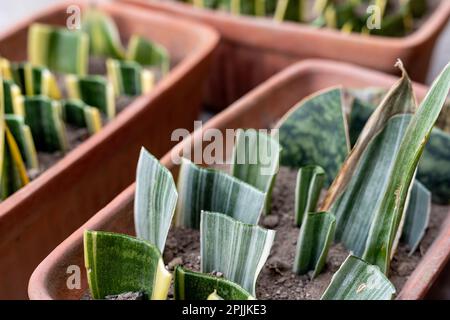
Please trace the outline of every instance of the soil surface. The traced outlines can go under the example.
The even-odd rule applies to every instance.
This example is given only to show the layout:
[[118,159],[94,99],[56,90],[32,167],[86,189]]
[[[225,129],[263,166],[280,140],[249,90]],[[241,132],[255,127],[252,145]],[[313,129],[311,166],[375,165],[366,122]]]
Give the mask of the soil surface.
[[[292,268],[299,230],[294,224],[294,207],[296,176],[296,170],[283,167],[279,171],[273,192],[272,211],[270,215],[261,218],[261,225],[277,231],[274,243],[268,260],[260,274],[257,283],[257,299],[288,299],[292,300],[319,299],[331,280],[332,276],[338,269],[349,253],[342,245],[336,244],[331,247],[328,256],[326,265],[322,273],[313,280],[310,279],[310,275],[299,276],[292,272]],[[390,275],[389,277],[399,292],[438,233],[442,222],[448,214],[449,207],[433,205],[428,229],[418,249],[412,256],[408,256],[409,251],[406,245],[400,243],[397,252],[392,261]],[[168,265],[169,270],[173,270],[174,266],[179,264],[196,271],[200,271],[200,231],[182,228],[173,228],[169,233],[164,254],[164,260]]]

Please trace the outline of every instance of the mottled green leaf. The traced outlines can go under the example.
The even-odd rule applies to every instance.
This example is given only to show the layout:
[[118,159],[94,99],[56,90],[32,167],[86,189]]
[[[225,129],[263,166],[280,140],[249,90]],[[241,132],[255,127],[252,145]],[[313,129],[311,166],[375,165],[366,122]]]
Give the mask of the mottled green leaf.
[[339,270],[334,274],[331,282],[321,298],[323,300],[391,300],[395,294],[395,288],[392,284],[378,267],[369,264],[357,257],[350,255],[341,266]]
[[135,96],[149,92],[154,87],[155,76],[152,72],[143,68],[137,63],[133,61],[123,61],[108,59],[106,64],[107,68],[108,77],[112,82],[116,96],[122,95]]
[[165,268],[160,252],[156,247],[149,243],[130,236],[107,232],[95,231],[90,231],[86,230],[84,234],[84,253],[90,291],[94,299],[103,299],[109,295],[115,295],[127,292],[143,292],[147,298],[157,300],[167,299],[168,292],[172,276]]
[[402,240],[407,243],[410,249],[410,254],[413,254],[425,233],[428,224],[431,207],[431,194],[422,184],[417,181],[415,181],[411,192],[402,233]]
[[243,130],[237,130],[236,141],[233,151],[231,167],[231,175],[253,186],[266,194],[266,200],[265,211],[267,214],[270,209],[272,189],[279,167],[280,146],[276,140],[270,136],[266,134],[253,129]]
[[25,123],[24,117],[18,115],[6,114],[5,119],[7,125],[18,146],[21,155],[25,162],[28,169],[38,169],[39,167],[36,149],[34,143],[30,127],[27,125]]
[[282,149],[280,161],[282,165],[298,168],[308,165],[319,165],[324,169],[327,175],[326,182],[327,186],[337,174],[349,151],[349,143],[343,103],[342,90],[339,88],[333,88],[315,94],[305,99],[287,113],[277,126],[279,129],[279,139]]
[[87,105],[82,100],[74,99],[71,99],[62,101],[63,116],[66,123],[68,123],[77,127],[87,128],[91,135],[97,133],[102,127],[102,120],[98,109]]
[[221,213],[202,211],[200,232],[201,234],[201,272],[208,273],[215,271],[219,271],[223,273],[224,277],[240,285],[254,296],[256,288],[256,280],[269,254],[275,235],[275,231],[265,229],[255,225],[245,224]]
[[23,115],[24,111],[21,97],[21,91],[19,86],[15,84],[13,80],[5,80],[4,78],[3,82],[4,104],[5,114],[12,114]]
[[324,183],[325,173],[323,169],[318,166],[311,165],[300,168],[297,175],[295,198],[295,224],[300,227],[305,216],[309,212],[315,212],[322,188]]
[[306,215],[304,223],[301,227],[297,243],[296,254],[294,261],[293,271],[298,274],[304,274],[311,270],[313,271],[312,278],[316,277],[322,270],[326,262],[327,255],[334,238],[336,220],[333,214],[326,212],[311,212]]
[[176,225],[198,229],[200,225],[200,214],[202,210],[223,213],[245,223],[256,224],[258,221],[263,209],[265,200],[265,194],[252,186],[220,171],[198,167],[189,160],[182,158],[182,164],[179,172],[177,189],[178,189],[179,198],[176,211]]
[[168,50],[164,47],[149,40],[137,35],[133,35],[130,40],[128,45],[127,54],[127,59],[138,63],[144,66],[156,66],[161,68],[163,75],[168,74],[170,67],[170,56]]
[[146,150],[142,147],[137,167],[136,180],[136,186],[134,208],[134,217],[136,233],[139,238],[146,240],[158,247],[161,252],[164,252],[165,243],[175,209],[177,200],[177,196],[176,186],[170,171],[166,168],[154,157]]
[[175,300],[207,300],[211,293],[214,292],[219,296],[226,300],[250,300],[254,299],[248,292],[237,284],[225,279],[202,273],[194,272],[186,269],[180,266],[175,267],[174,284],[174,292]]

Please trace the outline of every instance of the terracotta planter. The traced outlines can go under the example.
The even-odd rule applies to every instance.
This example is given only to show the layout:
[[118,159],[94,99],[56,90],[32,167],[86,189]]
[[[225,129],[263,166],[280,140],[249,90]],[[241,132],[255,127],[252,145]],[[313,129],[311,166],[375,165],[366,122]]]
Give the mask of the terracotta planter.
[[[273,77],[208,122],[202,129],[217,128],[221,130],[243,128],[268,128],[302,98],[320,89],[339,84],[356,87],[375,86],[391,86],[396,79],[395,77],[353,66],[346,64],[316,60],[309,60],[294,65]],[[131,185],[109,204],[53,251],[39,266],[32,275],[29,286],[29,298],[34,299],[79,299],[87,287],[83,256],[82,234],[85,229],[96,230],[105,230],[129,234],[134,234],[133,209],[134,185]],[[429,250],[415,271],[410,277],[404,289],[399,295],[399,299],[419,299],[424,297],[427,291],[442,269],[450,256],[450,215],[441,233]],[[203,131],[198,130],[187,140],[179,144],[160,161],[176,175],[178,168],[171,163],[172,155],[178,154],[185,148],[201,146],[201,137]],[[69,290],[66,285],[67,277],[66,270],[69,265],[76,265],[80,267],[82,275],[82,282],[81,289]],[[414,85],[420,98],[425,94],[426,88],[420,85]]]
[[[211,54],[218,41],[218,35],[211,29],[162,14],[117,3],[100,6],[115,19],[124,39],[134,33],[138,33],[156,41],[167,47],[174,63],[172,71],[157,86],[150,94],[138,98],[100,132],[83,143],[35,180],[0,204],[0,299],[11,298],[25,298],[28,279],[35,268],[49,252],[132,182],[140,147],[144,145],[157,156],[163,156],[174,144],[170,139],[171,132],[176,128],[182,127],[191,128],[200,111],[202,90],[200,85],[205,79],[211,59]],[[67,5],[75,3],[71,1],[53,7],[17,25],[12,29],[0,35],[0,55],[13,60],[26,60],[27,27],[35,21],[65,26]]]
[[280,24],[264,18],[246,17],[236,17],[223,12],[195,8],[188,4],[167,0],[123,0],[140,6],[167,12],[205,23],[217,29],[222,37],[220,45],[214,60],[213,71],[210,75],[206,93],[206,103],[211,109],[220,110],[226,107],[254,87],[289,65],[301,59],[312,58],[322,58],[353,63],[392,74],[398,74],[393,62],[398,58],[402,59],[414,81],[424,82],[436,40],[450,16],[450,1],[443,0],[440,6],[418,31],[404,38],[366,37],[357,34],[345,35],[336,30],[320,30],[301,24],[288,22]]

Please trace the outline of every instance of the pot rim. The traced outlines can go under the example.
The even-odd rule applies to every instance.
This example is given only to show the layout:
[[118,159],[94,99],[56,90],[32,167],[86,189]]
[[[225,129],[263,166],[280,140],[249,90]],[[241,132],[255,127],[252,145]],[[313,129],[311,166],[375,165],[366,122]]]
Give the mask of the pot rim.
[[[222,128],[223,124],[246,113],[251,101],[258,100],[269,89],[280,88],[300,74],[319,74],[324,72],[361,77],[370,78],[371,82],[391,84],[399,78],[390,75],[345,63],[316,59],[309,59],[294,64],[269,79],[260,85],[226,109],[208,121],[201,129],[194,132],[168,152],[160,161],[165,166],[171,169],[175,168],[172,162],[173,155],[180,155],[186,145],[192,145],[199,141],[206,130],[213,128]],[[50,277],[55,266],[64,265],[64,261],[74,249],[82,245],[84,229],[99,230],[104,222],[115,216],[118,211],[126,209],[134,200],[135,183],[133,183],[63,242],[44,259],[34,271],[29,282],[28,292],[30,299],[55,299],[48,285],[51,281]],[[450,258],[450,211],[439,234],[428,249],[396,298],[402,300],[410,300],[423,299],[426,294]],[[415,83],[414,87],[415,93],[422,97],[426,96],[427,86]]]

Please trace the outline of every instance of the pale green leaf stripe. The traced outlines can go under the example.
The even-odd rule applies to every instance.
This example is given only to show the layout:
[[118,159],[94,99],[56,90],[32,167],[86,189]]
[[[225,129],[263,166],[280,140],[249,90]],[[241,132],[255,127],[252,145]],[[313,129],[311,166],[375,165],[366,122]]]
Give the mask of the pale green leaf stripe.
[[431,193],[420,183],[416,180],[414,183],[411,193],[409,201],[402,233],[402,240],[407,243],[410,249],[410,255],[414,253],[425,233],[425,231],[428,225],[431,208]]
[[178,196],[173,178],[169,170],[160,164],[160,162],[145,149],[141,148],[137,169],[136,178],[136,186],[134,206],[134,217],[136,233],[137,237],[146,240],[158,247],[163,253],[167,236],[175,209]]
[[305,216],[309,212],[315,212],[325,178],[325,171],[319,166],[310,165],[300,168],[297,175],[295,198],[295,224],[300,227]]
[[415,102],[410,82],[405,72],[403,77],[393,86],[381,104],[372,115],[363,130],[355,146],[343,165],[338,175],[330,188],[322,205],[320,211],[328,211],[335,214],[337,220],[336,229],[336,240],[343,243],[346,248],[352,251],[357,256],[361,257],[364,252],[367,239],[376,209],[379,205],[388,186],[389,176],[393,171],[393,164],[404,133],[415,109]]
[[298,168],[308,165],[319,165],[326,171],[326,185],[328,186],[337,174],[349,151],[350,145],[347,130],[347,124],[343,104],[342,90],[339,87],[325,90],[307,98],[290,110],[280,121],[276,127],[279,128],[279,140],[282,148],[280,161],[281,165]]
[[238,284],[255,296],[256,282],[257,277],[269,255],[275,236],[275,231],[265,229],[255,225],[245,224],[221,213],[202,211],[200,232],[201,236],[201,268],[202,272],[207,273],[218,271],[222,272],[226,278]]
[[279,160],[281,148],[278,142],[270,136],[254,129],[243,130],[239,129],[236,136],[236,142],[234,146],[232,158],[231,171],[232,176],[253,186],[266,194],[266,213],[269,211],[271,202],[271,191],[279,169]]
[[321,298],[323,300],[391,300],[395,294],[395,287],[380,270],[377,266],[373,266],[354,256],[350,255],[341,266],[339,270],[334,274],[331,282]]
[[209,169],[200,168],[187,159],[183,158],[179,173],[177,186],[179,197],[176,213],[176,225],[181,226],[198,229],[200,225],[200,214],[202,210],[223,213],[245,223],[253,224],[257,223],[264,207],[265,194],[252,186],[220,171]]
[[166,299],[171,280],[171,274],[165,268],[159,250],[154,246],[142,240],[130,236],[108,232],[92,231],[86,230],[84,234],[84,247],[85,263],[90,291],[94,299],[103,299],[108,295],[115,295],[127,292],[143,292],[148,299]]
[[383,200],[376,213],[374,221],[371,228],[364,255],[364,259],[370,263],[378,265],[385,273],[389,268],[392,246],[397,236],[398,228],[401,222],[408,193],[422,153],[441,110],[447,97],[450,87],[450,62],[433,84],[410,123],[400,146],[393,168],[388,187]]
[[326,262],[327,255],[334,238],[336,219],[331,213],[325,212],[313,212],[307,214],[304,223],[301,227],[297,244],[296,255],[294,261],[293,271],[298,274],[304,274],[311,270],[313,271],[313,278],[320,274]]
[[175,300],[207,300],[214,291],[219,296],[225,300],[252,300],[255,298],[237,284],[225,279],[201,273],[190,271],[180,266],[176,266],[174,274],[174,294]]

